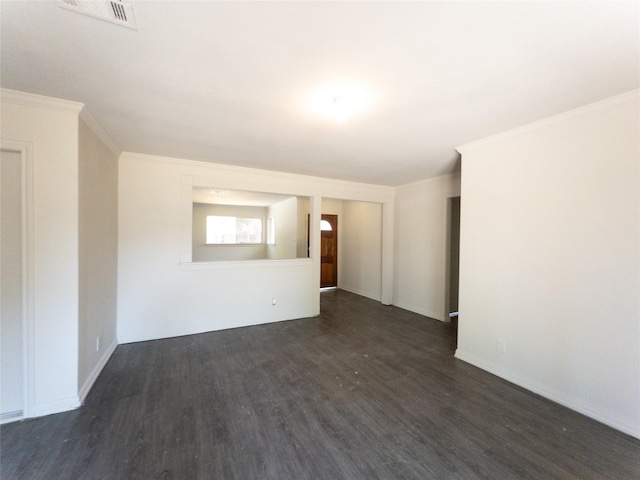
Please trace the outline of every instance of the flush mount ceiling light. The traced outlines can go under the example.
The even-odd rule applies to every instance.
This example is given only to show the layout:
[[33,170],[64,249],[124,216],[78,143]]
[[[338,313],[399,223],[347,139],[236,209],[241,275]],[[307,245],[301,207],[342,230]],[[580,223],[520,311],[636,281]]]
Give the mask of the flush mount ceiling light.
[[309,108],[315,115],[332,119],[338,123],[344,123],[348,120],[362,113],[371,106],[370,96],[366,88],[354,83],[341,82],[328,85],[316,91],[309,96]]
[[338,122],[344,122],[348,116],[349,104],[348,99],[344,96],[335,96],[332,101],[332,106],[334,119]]

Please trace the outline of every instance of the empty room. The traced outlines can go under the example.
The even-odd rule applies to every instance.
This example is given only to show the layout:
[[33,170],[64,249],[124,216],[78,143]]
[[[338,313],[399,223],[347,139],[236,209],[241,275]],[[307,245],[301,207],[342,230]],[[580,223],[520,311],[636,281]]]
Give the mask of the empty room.
[[634,1],[584,2],[455,2],[0,0],[0,267],[0,479],[70,479],[640,479],[640,4]]

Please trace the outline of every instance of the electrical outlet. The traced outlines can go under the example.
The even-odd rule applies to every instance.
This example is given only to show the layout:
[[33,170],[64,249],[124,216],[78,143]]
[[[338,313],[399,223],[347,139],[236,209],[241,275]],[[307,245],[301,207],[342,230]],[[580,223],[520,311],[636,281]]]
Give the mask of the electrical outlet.
[[496,348],[499,353],[506,353],[506,342],[505,342],[502,340],[497,340],[496,343]]
[[272,298],[272,305],[275,306],[276,304],[276,299],[274,298]]
[[96,351],[99,352],[101,348],[101,336],[98,336],[96,339]]

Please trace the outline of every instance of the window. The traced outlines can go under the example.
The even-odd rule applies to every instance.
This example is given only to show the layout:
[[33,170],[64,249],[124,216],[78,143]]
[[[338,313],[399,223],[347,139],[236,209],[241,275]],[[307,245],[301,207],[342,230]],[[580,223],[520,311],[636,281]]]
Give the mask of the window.
[[244,218],[224,216],[207,216],[206,221],[206,244],[257,244],[262,243],[262,219],[258,218]]

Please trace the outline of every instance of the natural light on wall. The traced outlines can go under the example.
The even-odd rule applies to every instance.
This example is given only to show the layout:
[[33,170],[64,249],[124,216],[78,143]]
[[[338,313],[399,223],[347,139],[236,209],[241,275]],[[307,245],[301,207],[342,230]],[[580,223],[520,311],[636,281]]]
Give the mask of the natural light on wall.
[[342,82],[337,82],[326,86],[316,91],[309,96],[309,108],[315,115],[332,119],[338,123],[343,123],[356,116],[362,113],[371,107],[371,95],[367,88],[352,83]]

